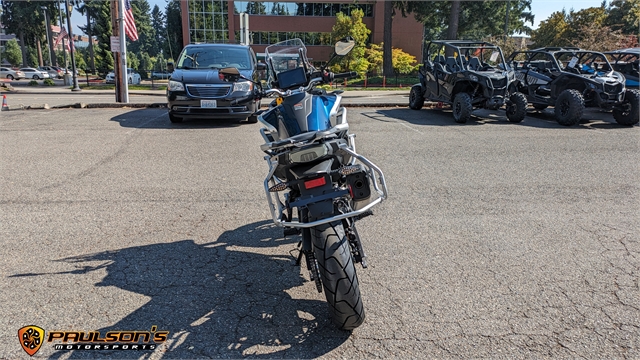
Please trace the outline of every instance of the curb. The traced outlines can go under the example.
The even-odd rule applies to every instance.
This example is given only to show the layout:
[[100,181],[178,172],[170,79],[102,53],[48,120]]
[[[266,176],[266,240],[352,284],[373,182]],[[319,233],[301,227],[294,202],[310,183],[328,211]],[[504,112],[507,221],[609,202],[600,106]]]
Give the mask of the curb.
[[[31,110],[54,109],[68,109],[73,108],[82,109],[111,108],[167,108],[167,103],[86,103],[74,103],[70,104],[51,106],[47,104],[39,104],[26,106],[22,104],[16,105],[10,105],[2,111]],[[407,108],[409,104],[389,103],[347,103],[342,105],[348,108]],[[425,102],[424,107],[434,107],[438,104],[435,102]]]
[[[166,108],[168,104],[164,103],[101,103],[75,103],[69,104],[50,106],[47,104],[41,104],[25,106],[21,104],[17,105],[9,105],[8,108],[3,109],[3,111],[30,110],[55,109],[72,109],[70,108],[83,109],[110,108]],[[385,103],[369,103],[367,104],[359,103],[353,104],[343,104],[344,107],[353,108],[403,108],[409,106],[405,104]],[[425,103],[425,106],[430,106],[429,104]]]

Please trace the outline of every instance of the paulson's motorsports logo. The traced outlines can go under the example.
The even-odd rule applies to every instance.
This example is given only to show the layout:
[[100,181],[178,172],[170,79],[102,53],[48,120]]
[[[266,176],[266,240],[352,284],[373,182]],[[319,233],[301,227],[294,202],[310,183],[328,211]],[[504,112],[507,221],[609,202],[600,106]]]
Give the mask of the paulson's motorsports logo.
[[169,331],[157,331],[157,326],[152,326],[150,331],[108,331],[104,336],[98,331],[49,331],[45,333],[45,329],[32,325],[21,328],[18,332],[21,345],[28,354],[32,356],[39,350],[46,337],[46,343],[53,343],[54,350],[155,350],[158,344],[164,343],[168,337]]
[[44,337],[45,333],[43,329],[34,325],[30,325],[19,329],[18,333],[18,337],[21,345],[24,351],[32,357],[40,348],[42,344]]

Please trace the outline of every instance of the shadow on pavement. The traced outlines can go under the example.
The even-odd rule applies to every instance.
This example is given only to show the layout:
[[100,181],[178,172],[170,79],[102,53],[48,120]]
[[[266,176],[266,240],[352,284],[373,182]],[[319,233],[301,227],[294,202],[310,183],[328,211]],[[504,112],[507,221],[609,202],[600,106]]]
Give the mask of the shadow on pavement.
[[513,123],[508,120],[504,110],[496,110],[494,111],[482,109],[474,110],[471,118],[467,123],[459,124],[454,121],[450,108],[444,107],[443,109],[431,108],[416,110],[405,108],[382,109],[363,112],[363,115],[375,120],[384,121],[385,116],[391,118],[406,122],[415,125],[438,126],[465,126],[489,124],[502,125],[524,126],[540,128],[553,128],[564,129],[587,128],[609,129],[624,128],[628,127],[617,124],[610,113],[602,112],[596,109],[589,109],[585,111],[583,118],[579,125],[568,127],[558,124],[553,113],[553,109],[547,109],[540,111],[529,109],[526,117],[521,123]]
[[142,109],[134,109],[128,112],[113,117],[109,120],[117,122],[123,127],[133,128],[156,129],[198,129],[209,128],[232,127],[236,127],[244,125],[250,125],[245,121],[227,119],[186,119],[181,123],[172,123],[170,122],[166,108],[144,108]]
[[[240,358],[246,356],[262,358],[314,358],[326,354],[346,341],[350,334],[336,329],[329,320],[327,305],[324,301],[292,298],[286,291],[305,282],[288,251],[294,248],[296,240],[282,238],[282,229],[266,221],[244,226],[224,233],[214,242],[200,245],[191,240],[131,247],[57,260],[77,268],[60,274],[73,274],[81,276],[93,271],[106,269],[107,275],[96,286],[114,286],[120,289],[149,296],[148,302],[113,325],[98,330],[104,336],[109,331],[149,331],[154,324],[158,331],[169,331],[165,356],[173,358],[196,358],[207,357]],[[138,358],[148,352],[142,351],[76,351],[57,351],[51,358],[90,358],[97,357]],[[281,248],[277,255],[269,256],[260,253],[281,245],[292,245]],[[305,292],[316,292],[314,284],[306,284]],[[41,276],[46,274],[18,274],[11,277]],[[61,329],[87,332],[96,329]]]

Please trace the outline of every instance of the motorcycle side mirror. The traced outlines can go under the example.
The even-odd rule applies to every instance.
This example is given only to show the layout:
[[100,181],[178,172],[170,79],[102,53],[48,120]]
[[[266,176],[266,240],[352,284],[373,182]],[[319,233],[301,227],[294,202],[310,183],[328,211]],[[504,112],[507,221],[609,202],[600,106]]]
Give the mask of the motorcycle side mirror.
[[353,48],[355,45],[355,40],[351,37],[350,36],[342,39],[335,44],[334,49],[335,54],[339,56],[343,56],[348,54]]
[[220,69],[218,73],[220,80],[222,80],[228,82],[237,82],[241,77],[241,75],[238,69],[233,67],[228,67],[226,68]]

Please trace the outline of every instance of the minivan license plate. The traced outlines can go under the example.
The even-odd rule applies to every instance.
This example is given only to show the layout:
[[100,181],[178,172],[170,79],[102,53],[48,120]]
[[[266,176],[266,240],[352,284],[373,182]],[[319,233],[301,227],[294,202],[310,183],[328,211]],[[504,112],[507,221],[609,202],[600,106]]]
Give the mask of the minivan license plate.
[[216,108],[217,106],[217,100],[201,100],[201,108]]

